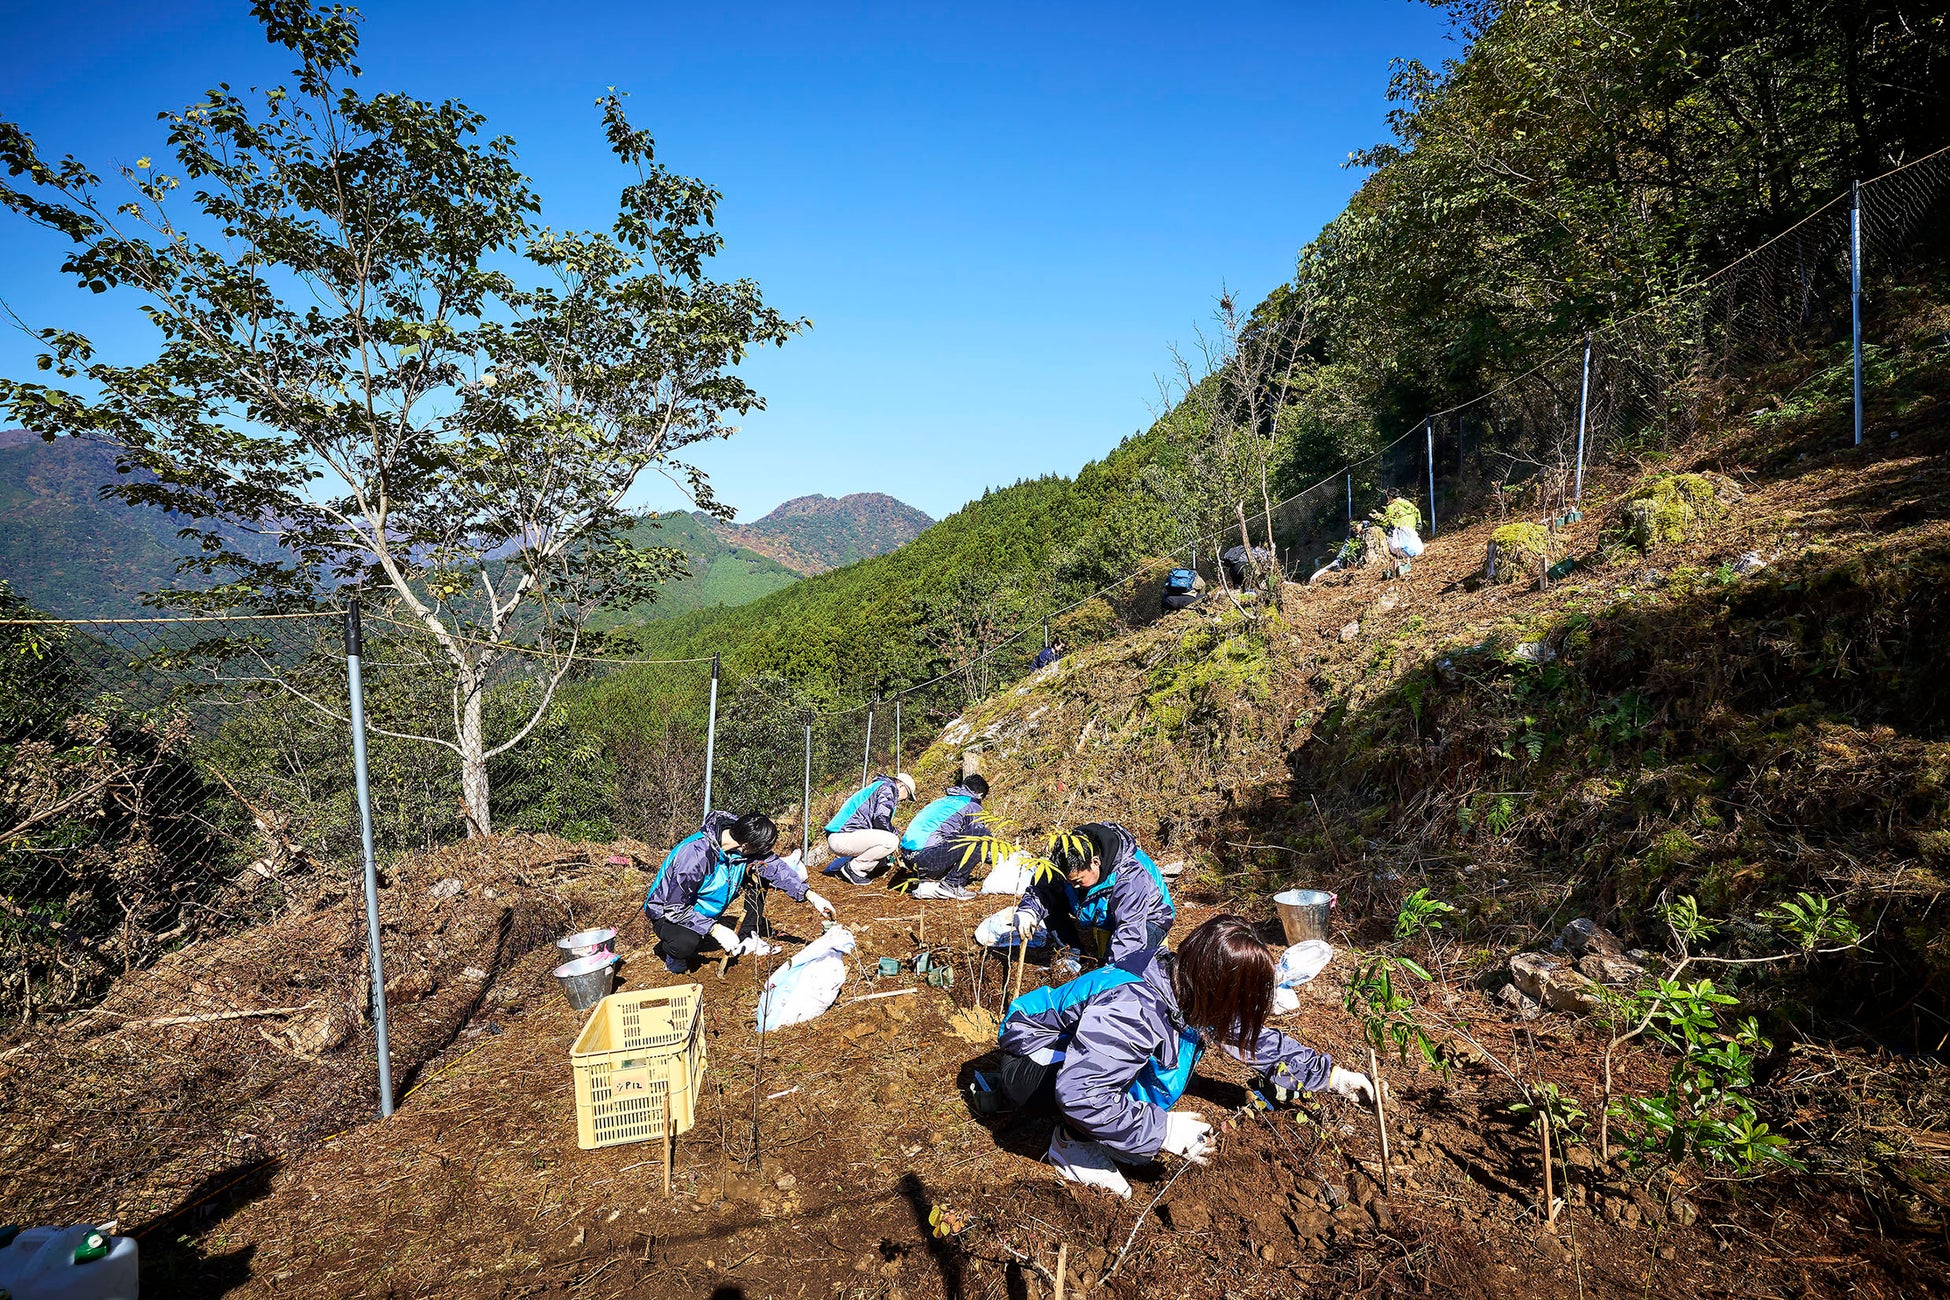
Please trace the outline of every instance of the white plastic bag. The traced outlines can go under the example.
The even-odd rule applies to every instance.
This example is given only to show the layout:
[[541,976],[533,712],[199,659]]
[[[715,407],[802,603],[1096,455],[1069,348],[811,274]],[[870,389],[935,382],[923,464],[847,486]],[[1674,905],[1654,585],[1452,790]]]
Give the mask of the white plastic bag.
[[1027,890],[1032,880],[1033,872],[1023,855],[1015,852],[991,868],[981,885],[980,893],[987,895],[1004,894],[1018,897]]
[[1297,994],[1288,988],[1281,987],[1275,984],[1271,1006],[1271,1015],[1285,1015],[1297,1010],[1301,1004]]
[[1420,557],[1424,550],[1424,544],[1414,528],[1402,525],[1396,525],[1389,530],[1387,538],[1390,549],[1400,555],[1410,558]]
[[[1013,947],[1018,942],[1013,920],[1017,909],[1014,905],[1002,909],[982,921],[973,931],[977,942],[985,947],[994,948]],[[1046,941],[1046,930],[1040,926],[1029,936],[1028,947],[1041,947]]]
[[1330,963],[1334,955],[1334,948],[1323,940],[1307,940],[1288,947],[1278,960],[1275,976],[1275,987],[1292,989],[1311,981]]
[[843,926],[835,926],[807,945],[786,964],[773,973],[759,999],[756,1015],[756,1027],[760,1034],[816,1018],[832,1005],[848,976],[844,957],[857,946],[852,932]]

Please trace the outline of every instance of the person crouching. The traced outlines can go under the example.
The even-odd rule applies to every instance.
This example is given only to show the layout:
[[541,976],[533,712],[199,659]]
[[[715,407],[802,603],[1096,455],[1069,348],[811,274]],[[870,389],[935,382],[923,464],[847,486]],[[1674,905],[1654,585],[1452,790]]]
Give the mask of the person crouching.
[[995,1086],[1009,1106],[1030,1114],[1054,1112],[1059,1118],[1046,1156],[1064,1178],[1128,1197],[1131,1189],[1116,1164],[1142,1164],[1167,1151],[1198,1164],[1208,1160],[1213,1129],[1200,1113],[1171,1109],[1183,1094],[1202,1052],[1213,1045],[1302,1091],[1326,1090],[1371,1105],[1375,1087],[1367,1076],[1336,1066],[1329,1057],[1265,1026],[1272,995],[1275,958],[1243,917],[1221,914],[1188,933],[1178,953],[1143,952],[1060,985],[1027,992],[1009,1005],[998,1033],[1004,1057]]
[[694,970],[701,950],[708,942],[734,956],[773,951],[757,931],[764,920],[764,890],[755,890],[737,932],[718,920],[746,882],[747,873],[755,867],[762,885],[779,889],[795,901],[809,903],[821,917],[833,917],[834,906],[810,888],[795,868],[772,852],[778,832],[770,817],[755,811],[739,816],[718,810],[708,814],[701,829],[676,845],[666,856],[645,897],[642,910],[659,939],[655,949],[673,974]]

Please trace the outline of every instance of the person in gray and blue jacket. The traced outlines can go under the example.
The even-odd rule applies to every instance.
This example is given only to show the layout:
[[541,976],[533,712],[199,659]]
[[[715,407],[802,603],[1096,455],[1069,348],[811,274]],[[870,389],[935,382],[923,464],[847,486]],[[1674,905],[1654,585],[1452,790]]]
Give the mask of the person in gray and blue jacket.
[[1003,1059],[996,1088],[1010,1106],[1031,1114],[1053,1111],[1061,1118],[1050,1146],[1050,1159],[1067,1178],[1128,1196],[1129,1188],[1114,1165],[1148,1163],[1163,1150],[1200,1164],[1207,1160],[1213,1127],[1197,1113],[1174,1111],[1202,1054],[1214,1045],[1290,1089],[1330,1092],[1372,1105],[1375,1087],[1369,1077],[1337,1066],[1324,1054],[1264,1025],[1271,1006],[1275,958],[1243,917],[1222,914],[1193,929],[1177,952],[1145,951],[1062,984],[1032,991],[1010,1002],[998,1033]]
[[718,920],[755,869],[762,885],[779,889],[792,899],[810,904],[822,917],[833,917],[834,907],[809,888],[800,872],[772,851],[778,833],[772,819],[755,811],[739,816],[717,810],[708,814],[701,829],[671,848],[647,892],[642,908],[659,941],[655,950],[673,974],[693,970],[701,950],[709,941],[733,956],[775,951],[757,931],[764,919],[763,890],[756,891],[738,932]]
[[995,833],[980,820],[982,804],[989,790],[984,777],[969,775],[922,809],[910,823],[900,842],[905,864],[920,878],[913,892],[916,898],[964,900],[975,896],[966,886],[985,856],[977,840],[992,839]]
[[836,875],[853,884],[866,884],[889,856],[899,850],[902,838],[892,822],[898,803],[915,797],[915,781],[903,771],[890,778],[881,772],[847,800],[825,827],[827,844],[836,857],[824,868],[825,874]]
[[1048,856],[1059,873],[1035,881],[1023,896],[1015,919],[1017,932],[1025,936],[1046,925],[1060,942],[1104,962],[1118,962],[1161,947],[1175,918],[1175,908],[1162,873],[1129,831],[1115,823],[1089,823],[1054,837]]

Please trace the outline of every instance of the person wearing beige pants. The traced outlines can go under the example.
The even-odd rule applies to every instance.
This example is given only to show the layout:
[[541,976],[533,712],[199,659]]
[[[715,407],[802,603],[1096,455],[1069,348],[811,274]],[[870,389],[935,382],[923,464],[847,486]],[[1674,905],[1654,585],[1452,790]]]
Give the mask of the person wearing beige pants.
[[884,864],[886,858],[900,849],[900,833],[893,828],[893,815],[898,802],[913,800],[915,787],[912,776],[902,771],[891,777],[879,773],[843,804],[825,828],[828,845],[836,857],[826,870],[853,884],[865,884]]

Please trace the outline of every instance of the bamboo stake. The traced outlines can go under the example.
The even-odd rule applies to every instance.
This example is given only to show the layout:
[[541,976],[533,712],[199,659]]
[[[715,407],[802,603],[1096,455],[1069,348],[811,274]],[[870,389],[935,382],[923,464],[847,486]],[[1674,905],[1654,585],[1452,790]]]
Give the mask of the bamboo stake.
[[1380,1132],[1384,1196],[1391,1196],[1391,1166],[1387,1124],[1383,1098],[1384,1087],[1375,1050],[1370,1046],[1368,1053],[1371,1075],[1374,1084],[1375,1106]]
[[1020,995],[1023,968],[1026,963],[1026,945],[1022,940],[1022,936],[1018,935],[1018,939],[1014,985],[1014,990],[1011,997],[1011,1003]]
[[1539,1118],[1543,1164],[1543,1183],[1547,1225],[1554,1230],[1555,1224],[1555,1200],[1553,1190],[1553,1180],[1549,1117],[1547,1112],[1540,1109]]
[[1056,1278],[1054,1300],[1063,1300],[1067,1275],[1067,1255],[1068,1249],[1067,1242],[1060,1243],[1056,1272]]
[[672,1173],[674,1142],[674,1135],[669,1115],[667,1113],[664,1127],[663,1160],[663,1193],[668,1197],[672,1194]]

